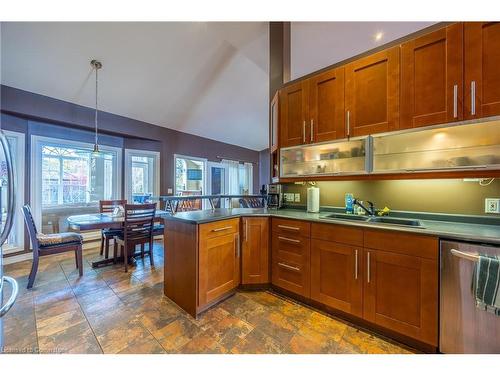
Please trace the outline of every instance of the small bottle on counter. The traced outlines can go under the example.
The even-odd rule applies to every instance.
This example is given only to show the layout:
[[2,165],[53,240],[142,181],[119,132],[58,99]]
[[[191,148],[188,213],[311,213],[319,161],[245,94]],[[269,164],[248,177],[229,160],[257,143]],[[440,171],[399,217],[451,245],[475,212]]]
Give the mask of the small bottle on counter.
[[354,197],[352,193],[346,193],[345,196],[345,212],[348,214],[353,214],[354,212],[354,205],[353,203]]

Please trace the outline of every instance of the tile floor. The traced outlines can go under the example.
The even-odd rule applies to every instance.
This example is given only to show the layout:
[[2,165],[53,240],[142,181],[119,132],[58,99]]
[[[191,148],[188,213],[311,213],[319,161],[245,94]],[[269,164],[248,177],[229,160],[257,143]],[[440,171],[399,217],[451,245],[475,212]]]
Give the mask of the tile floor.
[[276,295],[269,292],[239,292],[205,313],[196,321],[163,296],[163,250],[161,242],[155,245],[155,267],[150,267],[148,258],[138,259],[137,266],[125,274],[122,265],[92,269],[89,263],[98,256],[97,250],[86,250],[84,276],[79,278],[72,255],[68,254],[42,258],[34,288],[30,291],[26,290],[27,280],[31,265],[28,261],[5,266],[6,273],[16,278],[20,285],[20,295],[16,304],[5,318],[5,343],[4,352],[15,353],[410,353],[415,351],[387,339],[366,332],[344,322]]

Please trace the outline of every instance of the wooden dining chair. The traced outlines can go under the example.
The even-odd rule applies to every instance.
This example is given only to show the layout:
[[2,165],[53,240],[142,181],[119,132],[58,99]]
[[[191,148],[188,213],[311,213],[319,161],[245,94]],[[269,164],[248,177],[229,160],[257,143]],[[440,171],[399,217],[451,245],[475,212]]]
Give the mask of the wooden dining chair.
[[[101,230],[101,238],[100,255],[105,255],[105,258],[108,258],[109,254],[109,241],[124,231],[120,228],[106,228]],[[112,213],[116,207],[120,206],[124,206],[127,202],[127,200],[99,200],[99,209],[100,213]]]
[[252,197],[249,197],[245,198],[240,198],[239,201],[240,207],[245,208],[261,208],[265,207],[264,200],[263,198]]
[[[142,245],[149,244],[149,248],[147,252],[149,254],[151,266],[154,266],[153,251],[153,228],[156,209],[156,203],[150,204],[125,204],[125,219],[123,232],[115,237],[115,238],[123,256],[125,267],[125,272],[128,272],[128,258],[135,256],[136,245]],[[115,247],[114,256],[115,262],[117,258],[117,250]],[[146,253],[142,250],[142,257]]]
[[39,260],[40,257],[50,255],[71,251],[75,251],[75,258],[76,266],[79,271],[79,276],[83,276],[83,268],[82,245],[83,239],[80,234],[72,232],[68,232],[49,234],[38,233],[29,204],[22,207],[25,221],[33,248],[33,262],[28,282],[27,289],[31,289],[34,283],[38,268]]

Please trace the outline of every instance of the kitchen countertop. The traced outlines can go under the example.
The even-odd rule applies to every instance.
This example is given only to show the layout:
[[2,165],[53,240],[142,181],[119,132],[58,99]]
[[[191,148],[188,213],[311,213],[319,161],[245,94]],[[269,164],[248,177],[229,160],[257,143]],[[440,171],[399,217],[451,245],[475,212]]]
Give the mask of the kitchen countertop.
[[255,209],[251,208],[235,208],[231,209],[221,209],[180,212],[173,215],[164,215],[165,220],[174,220],[197,224],[212,222],[221,220],[246,216],[269,216],[282,218],[303,220],[316,222],[355,226],[376,229],[381,229],[424,234],[437,236],[444,239],[449,239],[500,244],[500,226],[447,221],[427,220],[419,219],[424,227],[416,227],[375,223],[351,221],[335,219],[326,219],[322,217],[330,212],[310,213],[302,210],[294,209],[271,209],[259,208]]

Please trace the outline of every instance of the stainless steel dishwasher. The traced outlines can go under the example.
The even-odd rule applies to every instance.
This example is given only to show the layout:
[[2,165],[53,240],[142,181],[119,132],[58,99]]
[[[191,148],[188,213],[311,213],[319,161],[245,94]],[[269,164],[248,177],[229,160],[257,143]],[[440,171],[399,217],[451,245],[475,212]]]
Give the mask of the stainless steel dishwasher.
[[500,353],[500,317],[488,312],[477,309],[475,305],[475,300],[472,293],[471,284],[476,254],[500,255],[500,247],[462,242],[455,242],[442,240],[440,244],[440,333],[439,348],[442,353]]

